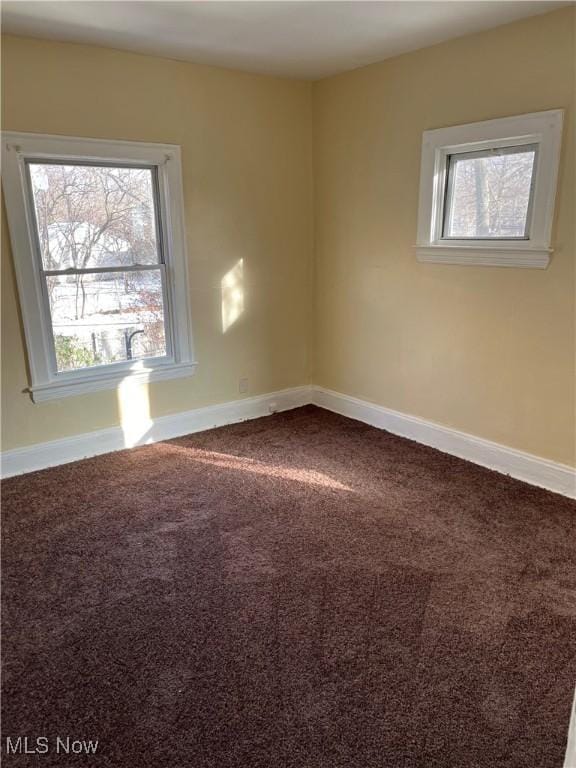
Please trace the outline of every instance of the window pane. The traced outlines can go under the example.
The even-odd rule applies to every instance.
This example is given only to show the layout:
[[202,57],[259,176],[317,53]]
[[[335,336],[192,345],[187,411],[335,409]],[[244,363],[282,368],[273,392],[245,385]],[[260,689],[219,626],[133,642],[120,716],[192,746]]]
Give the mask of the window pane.
[[166,356],[163,296],[160,270],[152,270],[48,276],[47,281],[58,369],[64,371],[134,359]]
[[43,265],[46,270],[94,268],[158,263],[153,171],[149,168],[118,167],[83,165],[45,164],[30,162],[29,169],[38,228],[38,235]]
[[453,238],[525,238],[536,149],[532,145],[484,152],[450,156],[449,161],[447,205],[443,236]]

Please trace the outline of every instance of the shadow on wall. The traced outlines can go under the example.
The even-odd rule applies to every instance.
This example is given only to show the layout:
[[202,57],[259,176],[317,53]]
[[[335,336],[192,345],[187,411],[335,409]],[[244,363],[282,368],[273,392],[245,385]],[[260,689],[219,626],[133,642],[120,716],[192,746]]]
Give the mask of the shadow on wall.
[[221,300],[222,332],[226,333],[229,328],[237,321],[244,311],[244,266],[242,257],[224,276],[221,281]]

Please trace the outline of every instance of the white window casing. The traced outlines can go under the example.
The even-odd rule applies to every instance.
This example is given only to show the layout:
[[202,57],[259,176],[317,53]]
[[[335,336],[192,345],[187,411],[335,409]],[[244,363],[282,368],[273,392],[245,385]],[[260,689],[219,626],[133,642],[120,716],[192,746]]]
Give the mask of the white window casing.
[[[563,110],[550,110],[535,113],[425,131],[423,135],[422,145],[416,254],[418,261],[449,264],[547,268],[552,251],[551,238],[562,135]],[[458,239],[443,236],[443,229],[447,191],[449,157],[460,154],[527,146],[536,148],[531,197],[527,216],[525,237],[509,239],[495,237]]]
[[[190,308],[180,149],[177,145],[143,143],[9,132],[4,132],[2,139],[2,176],[19,297],[26,340],[31,381],[29,389],[33,400],[37,402],[113,388],[128,378],[144,382],[151,382],[193,375],[195,368]],[[51,317],[45,290],[41,256],[39,252],[34,209],[26,166],[27,161],[47,162],[94,163],[149,166],[155,169],[158,184],[159,234],[164,262],[161,266],[164,277],[164,315],[167,353],[164,357],[123,361],[58,372],[55,359]]]

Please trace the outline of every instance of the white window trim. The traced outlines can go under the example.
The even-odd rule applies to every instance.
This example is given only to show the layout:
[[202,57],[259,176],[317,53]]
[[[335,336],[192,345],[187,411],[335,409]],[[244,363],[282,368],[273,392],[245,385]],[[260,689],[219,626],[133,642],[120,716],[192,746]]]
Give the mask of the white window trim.
[[[552,228],[562,134],[563,110],[550,110],[541,112],[426,131],[423,135],[421,162],[417,241],[416,252],[418,261],[439,263],[546,268],[550,261]],[[445,188],[447,180],[447,158],[450,154],[526,144],[538,144],[532,205],[529,214],[528,240],[470,240],[442,239]]]
[[[180,148],[176,145],[104,140],[27,133],[5,132],[2,137],[3,183],[19,297],[26,340],[31,381],[29,389],[33,400],[37,402],[113,388],[127,378],[150,382],[193,375],[195,367],[190,310]],[[122,362],[74,371],[57,372],[55,368],[51,327],[44,300],[37,248],[34,213],[26,179],[25,162],[29,159],[135,163],[157,166],[160,213],[165,263],[167,302],[166,310],[170,317],[172,353],[169,358]]]

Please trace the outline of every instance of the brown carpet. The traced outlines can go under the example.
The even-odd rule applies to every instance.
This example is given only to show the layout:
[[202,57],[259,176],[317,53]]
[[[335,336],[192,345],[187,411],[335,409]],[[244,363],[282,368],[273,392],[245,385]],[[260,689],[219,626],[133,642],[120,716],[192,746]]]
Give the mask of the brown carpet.
[[[105,766],[141,768],[561,768],[576,675],[576,503],[392,435],[310,406],[275,416],[10,479],[3,485],[4,736],[49,736],[51,752],[42,756],[4,756],[6,766]],[[55,736],[99,740],[96,757],[65,757],[55,753]]]

